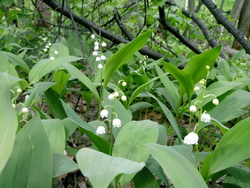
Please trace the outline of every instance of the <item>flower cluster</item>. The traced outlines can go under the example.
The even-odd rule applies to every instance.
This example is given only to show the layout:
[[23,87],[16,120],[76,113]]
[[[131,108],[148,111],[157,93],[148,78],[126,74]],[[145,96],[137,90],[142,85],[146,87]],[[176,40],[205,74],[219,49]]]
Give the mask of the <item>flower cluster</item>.
[[[217,105],[219,104],[219,100],[217,99],[215,95],[211,94],[204,96],[206,92],[206,84],[210,69],[210,66],[206,65],[205,68],[207,71],[207,75],[206,79],[204,79],[200,80],[198,84],[194,87],[194,92],[198,92],[202,88],[203,90],[201,94],[202,94],[202,100],[197,100],[194,104],[190,105],[189,110],[191,112],[190,119],[190,126],[191,124],[191,119],[193,114],[197,115],[199,117],[199,121],[198,122],[194,128],[194,131],[189,133],[189,134],[184,137],[184,143],[187,144],[193,145],[194,144],[198,144],[198,140],[199,138],[195,130],[199,124],[199,122],[210,123],[211,119],[211,117],[209,113],[206,112],[208,111],[203,111],[202,107],[204,99],[205,98],[211,96],[213,96],[212,104]],[[199,106],[198,107],[197,103],[201,103],[201,105]],[[197,109],[200,107],[200,109],[197,113]]]
[[[120,95],[118,91],[114,91],[116,92],[109,94],[108,98],[109,100],[113,100],[115,98],[119,97]],[[126,101],[127,100],[127,96],[122,93],[121,98],[122,101]]]
[[[101,44],[96,40],[94,43],[94,51],[92,53],[93,56],[96,56],[95,62],[96,61],[100,63],[98,64],[98,69],[102,69],[103,67],[102,62],[101,64],[100,61],[106,60],[106,56],[98,50],[102,49],[99,47],[105,47],[107,46],[106,42],[103,41]],[[91,36],[92,39],[95,39],[95,35],[93,33]],[[102,54],[99,56],[97,55]]]

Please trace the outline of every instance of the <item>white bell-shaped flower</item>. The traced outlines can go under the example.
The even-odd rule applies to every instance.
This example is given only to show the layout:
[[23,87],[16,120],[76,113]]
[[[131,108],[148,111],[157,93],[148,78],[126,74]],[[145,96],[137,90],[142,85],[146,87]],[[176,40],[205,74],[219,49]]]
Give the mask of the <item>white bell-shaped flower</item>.
[[97,131],[96,129],[96,134],[105,134],[105,127],[103,126],[98,126]]
[[183,140],[184,144],[192,145],[195,144],[198,144],[198,140],[199,138],[197,134],[193,132],[190,132],[189,134],[184,137],[184,142]]
[[209,123],[211,121],[211,117],[208,113],[204,112],[201,116],[201,122]]
[[109,94],[108,97],[109,100],[113,100],[114,99],[114,95],[113,94]]
[[101,110],[100,115],[103,119],[104,118],[106,117],[107,119],[108,115],[108,110],[104,109],[102,110]]
[[121,125],[121,120],[117,118],[113,119],[113,123],[112,121],[114,127],[120,127]]

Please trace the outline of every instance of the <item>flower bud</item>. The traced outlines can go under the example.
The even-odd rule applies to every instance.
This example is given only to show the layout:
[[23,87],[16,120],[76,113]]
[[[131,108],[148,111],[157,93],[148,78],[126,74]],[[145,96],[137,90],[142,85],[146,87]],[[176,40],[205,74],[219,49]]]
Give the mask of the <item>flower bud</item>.
[[195,86],[194,89],[195,92],[197,92],[201,89],[200,88],[199,86]]
[[17,91],[17,93],[21,93],[22,91],[22,89],[18,88]]
[[126,101],[127,99],[127,98],[124,94],[121,98],[122,101]]
[[28,113],[29,112],[28,108],[24,108],[26,107],[22,108],[22,113]]
[[124,80],[122,83],[122,87],[123,85],[125,87],[127,84]]
[[212,102],[214,105],[218,105],[219,104],[219,100],[216,98],[215,99],[214,98]]
[[205,83],[204,79],[200,80],[199,83],[200,85],[204,85]]

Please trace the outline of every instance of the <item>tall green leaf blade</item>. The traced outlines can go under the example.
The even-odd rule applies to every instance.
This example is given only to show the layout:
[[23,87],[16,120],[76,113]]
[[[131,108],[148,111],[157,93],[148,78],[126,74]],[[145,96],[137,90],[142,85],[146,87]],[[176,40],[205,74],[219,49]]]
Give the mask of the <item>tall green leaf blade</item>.
[[110,79],[114,72],[118,69],[124,64],[133,56],[135,52],[142,48],[145,44],[147,40],[151,33],[152,32],[146,32],[135,39],[129,43],[125,45],[119,50],[109,58],[104,68],[104,87],[106,87]]
[[179,153],[174,149],[168,146],[164,146],[156,144],[148,144],[146,145],[152,155],[158,162],[162,167],[168,177],[169,177],[175,188],[179,188],[188,187],[193,188],[197,187],[202,188],[207,188],[207,186],[205,182],[196,167],[187,159]]
[[59,57],[53,60],[43,60],[39,61],[36,65],[35,63],[34,67],[30,70],[29,75],[29,81],[32,83],[34,83],[40,80],[42,77],[56,68],[64,64],[74,61],[80,60],[81,58],[73,56],[61,56],[63,57]]
[[178,68],[171,64],[164,62],[163,63],[163,64],[165,71],[169,72],[177,81],[178,79],[178,81],[180,85],[180,93],[182,97],[186,91],[189,102],[191,101],[191,97],[193,92],[194,84],[192,79],[190,75],[182,70],[179,70]]
[[45,100],[48,107],[51,112],[54,116],[55,117],[61,119],[63,119],[67,117],[67,116],[62,106],[60,95],[50,88],[44,93]]
[[144,90],[147,86],[155,81],[160,78],[167,75],[167,73],[166,73],[162,75],[161,75],[150,80],[146,83],[138,87],[132,94],[129,100],[129,106],[137,96]]
[[[180,99],[180,97],[177,89],[173,82],[171,82],[169,78],[167,77],[169,76],[165,76],[160,78],[163,85],[164,85],[166,92],[167,99],[172,107],[175,111],[175,112],[178,111],[178,106]],[[155,65],[156,70],[158,75],[163,75],[164,73],[160,68],[158,65]]]
[[[121,157],[132,160],[132,161],[141,162],[146,162],[150,154],[148,150],[144,145],[148,143],[155,143],[157,140],[159,134],[158,129],[158,124],[154,122],[147,120],[143,120],[145,121],[132,121],[128,123],[122,128],[117,137],[114,145],[113,150],[112,156]],[[121,186],[125,185],[132,179],[134,175],[130,175],[125,175],[121,177],[120,182]]]
[[188,61],[183,71],[190,75],[192,79],[194,84],[195,84],[198,82],[207,75],[206,65],[207,67],[207,65],[211,67],[211,68],[214,67],[214,64],[220,53],[221,47],[222,46],[219,46],[212,49],[208,50],[201,54],[195,56],[190,59],[190,61]]
[[14,148],[10,158],[8,162],[0,175],[0,187],[6,187],[16,188],[25,187],[30,188],[34,187],[39,188],[48,188],[52,186],[52,155],[49,143],[48,138],[44,129],[41,121],[38,116],[36,116],[28,122],[19,132],[16,137]]
[[139,163],[126,159],[120,157],[116,157],[110,156],[92,149],[87,148],[83,148],[77,153],[76,158],[79,165],[80,169],[84,176],[88,177],[93,187],[94,188],[107,188],[113,179],[117,176],[121,174],[132,174],[137,172],[141,170],[145,165],[143,162]]
[[238,123],[225,134],[222,138],[217,145],[215,149],[204,162],[204,169],[202,169],[202,173],[205,179],[206,179],[212,174],[220,171],[237,164],[242,161],[246,159],[250,158],[250,141],[249,137],[250,133],[250,117],[247,117],[249,118],[243,120]]
[[0,83],[1,87],[0,92],[0,98],[1,102],[0,109],[0,121],[1,119],[0,128],[0,157],[0,173],[7,162],[9,157],[11,154],[14,144],[15,137],[18,124],[17,116],[12,104],[10,96],[10,91],[8,75],[7,73],[0,72]]
[[175,131],[179,139],[182,140],[182,139],[179,127],[177,123],[175,118],[172,113],[167,107],[167,106],[163,104],[159,99],[158,101],[158,98],[153,95],[149,93],[144,94],[140,95],[146,97],[151,97],[157,101],[161,108],[171,124]]
[[71,76],[76,78],[86,86],[93,94],[96,98],[97,100],[101,100],[100,99],[98,92],[96,88],[96,84],[95,86],[94,83],[85,75],[79,70],[75,67],[72,65],[68,64],[64,64],[63,66],[71,75]]

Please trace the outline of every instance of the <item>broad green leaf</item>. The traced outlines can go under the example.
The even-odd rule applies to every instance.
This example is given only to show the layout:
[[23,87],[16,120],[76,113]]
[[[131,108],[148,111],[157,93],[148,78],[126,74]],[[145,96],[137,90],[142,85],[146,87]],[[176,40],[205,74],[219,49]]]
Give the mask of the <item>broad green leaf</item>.
[[241,58],[246,55],[246,53],[244,49],[242,49],[242,50],[234,54],[234,55],[231,59],[232,62],[234,63]]
[[1,103],[0,108],[0,121],[1,119],[0,128],[0,157],[0,174],[8,160],[13,148],[15,139],[16,132],[18,124],[17,116],[12,104],[10,96],[10,91],[8,75],[7,73],[0,72],[0,83],[1,87],[0,92],[0,99]]
[[[55,58],[69,56],[69,51],[67,47],[61,43],[54,43],[51,47],[49,52],[50,56],[50,57],[54,57]],[[57,53],[54,52],[57,51]]]
[[[160,78],[163,85],[164,85],[165,89],[165,94],[166,98],[176,113],[179,109],[178,108],[179,100],[180,102],[180,97],[177,89],[173,82],[171,81],[170,80],[167,75],[165,76]],[[158,65],[155,65],[156,70],[158,75],[163,75],[164,73],[160,68]]]
[[100,98],[98,92],[96,88],[96,84],[95,86],[94,83],[85,75],[79,70],[75,67],[72,65],[68,64],[64,64],[63,67],[70,73],[72,77],[76,78],[86,86],[93,94],[98,101],[100,100]]
[[214,66],[214,64],[220,53],[221,47],[222,46],[219,46],[212,49],[208,50],[201,54],[197,55],[196,55],[189,60],[186,65],[183,71],[190,75],[192,79],[194,84],[195,84],[201,80],[202,79],[206,77],[208,71],[206,70],[206,66],[210,66],[211,70]]
[[61,119],[63,119],[67,117],[67,116],[62,106],[60,95],[50,88],[44,93],[45,100],[48,107],[51,112],[54,116],[55,117]]
[[178,79],[178,81],[180,85],[180,95],[183,96],[183,95],[186,91],[189,102],[191,101],[191,97],[193,92],[194,84],[191,76],[187,73],[182,70],[180,70],[176,67],[171,64],[164,62],[163,63],[163,64],[165,71],[169,72],[177,81]]
[[[9,82],[10,87],[11,86],[16,83],[20,81],[24,81],[19,78],[14,76],[13,76],[9,74],[7,74]],[[1,71],[0,70],[0,72],[1,72]]]
[[174,149],[169,146],[164,146],[156,144],[148,144],[146,145],[149,150],[151,154],[159,163],[162,167],[166,174],[169,178],[173,184],[175,188],[179,188],[188,187],[192,188],[196,187],[203,188],[207,188],[207,186],[205,182],[196,167],[188,160]]
[[35,116],[19,131],[16,137],[15,144],[11,156],[2,172],[0,176],[0,187],[5,187],[18,188],[22,187],[33,188],[33,187],[40,188],[48,188],[52,186],[52,155],[47,135],[44,129],[41,121],[38,116]]
[[48,59],[39,61],[38,63],[34,65],[32,69],[30,70],[29,75],[29,81],[32,83],[34,83],[38,81],[44,76],[48,73],[55,69],[56,68],[64,64],[74,61],[80,60],[81,58],[73,56],[64,56],[56,58],[53,60]]
[[104,68],[104,88],[107,86],[110,79],[114,72],[118,69],[124,64],[133,56],[135,52],[142,48],[145,44],[147,40],[151,33],[152,32],[146,32],[135,39],[129,43],[125,45],[109,58]]
[[138,102],[129,106],[129,109],[132,113],[140,110],[140,109],[152,107],[153,105],[151,103],[147,102]]
[[100,151],[105,153],[109,153],[110,144],[108,141],[101,137],[95,134],[96,129],[92,126],[84,121],[69,107],[62,101],[61,100],[64,109],[69,119],[79,126],[84,130],[84,132],[93,143],[99,150]]
[[159,184],[156,179],[153,173],[148,170],[148,168],[144,167],[141,171],[137,173],[133,179],[134,186],[137,188],[158,188],[160,187]]
[[7,58],[3,53],[4,52],[0,52],[0,57],[1,61],[0,68],[0,72],[6,72],[11,75],[16,77],[20,77],[19,76],[16,70],[15,69],[14,65],[11,64]]
[[53,74],[53,79],[56,83],[55,85],[51,87],[53,90],[57,92],[60,96],[62,95],[62,91],[64,90],[69,78],[71,77],[71,75],[61,70],[58,71]]
[[67,139],[73,134],[78,127],[79,126],[68,118],[66,118],[62,120],[63,126],[64,124],[66,139]]
[[76,170],[79,169],[78,163],[77,165],[72,159],[71,159],[63,154],[53,153],[53,177],[55,177],[71,172]]
[[30,69],[28,65],[27,65],[25,61],[24,61],[18,56],[12,53],[8,52],[6,52],[2,51],[2,52],[8,59],[10,61],[17,66],[20,66],[24,72],[29,73]]
[[204,167],[202,167],[202,172],[204,179],[208,179],[211,174],[218,172],[234,165],[235,165],[244,160],[250,158],[250,141],[249,137],[250,133],[250,118],[248,117],[235,125],[228,131],[227,132],[218,143],[214,151],[205,159],[204,163]]
[[[150,154],[148,150],[145,146],[145,144],[150,143],[155,143],[157,140],[159,134],[158,129],[158,124],[154,122],[147,120],[143,120],[145,121],[132,121],[126,124],[121,130],[116,138],[114,146],[112,156],[121,157],[132,160],[132,161],[141,162],[146,162],[146,161]],[[134,175],[130,175],[125,175],[120,178],[120,182],[121,186],[125,185],[132,179]]]
[[[207,104],[209,102],[215,98],[212,96],[218,97],[230,90],[232,90],[236,88],[237,87],[244,87],[244,84],[239,82],[235,82],[221,81],[217,81],[213,83],[206,88],[205,96],[209,95],[213,95],[209,97],[204,98],[203,105]],[[198,100],[202,100],[203,93],[201,92],[194,101],[194,102]]]
[[111,182],[117,176],[123,174],[132,174],[137,172],[141,170],[145,165],[145,163],[141,162],[139,163],[126,159],[119,157],[110,156],[92,149],[87,148],[83,148],[77,153],[76,158],[79,165],[79,167],[84,176],[88,177],[93,187],[94,188],[107,188]]
[[65,132],[64,125],[63,125],[61,120],[57,119],[48,119],[46,120],[42,120],[42,122],[44,126],[45,132],[46,132],[50,143],[51,151],[54,153],[59,153],[63,154],[65,146]]
[[166,176],[162,168],[158,162],[150,155],[147,161],[146,162],[146,167],[159,178],[161,179],[163,183],[165,183],[168,188],[169,186],[169,181]]
[[219,58],[218,65],[218,76],[223,76],[229,81],[233,80],[232,79],[232,75],[229,64],[225,59]]
[[14,0],[2,0],[1,3],[3,5],[6,7],[8,7],[12,5]]
[[242,90],[238,90],[227,96],[226,97],[225,99],[220,102],[220,104],[208,112],[211,116],[212,117],[218,121],[222,122],[226,122],[234,118],[236,118],[248,112],[244,110],[241,109],[250,106],[250,93],[246,91]]
[[[243,167],[239,168],[241,167],[229,167],[231,168],[227,168],[225,171],[231,175],[236,181],[239,186],[243,188],[249,188],[250,186],[250,173],[249,169]],[[224,185],[224,180],[223,183]]]

